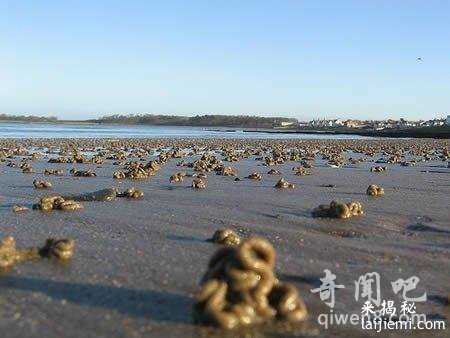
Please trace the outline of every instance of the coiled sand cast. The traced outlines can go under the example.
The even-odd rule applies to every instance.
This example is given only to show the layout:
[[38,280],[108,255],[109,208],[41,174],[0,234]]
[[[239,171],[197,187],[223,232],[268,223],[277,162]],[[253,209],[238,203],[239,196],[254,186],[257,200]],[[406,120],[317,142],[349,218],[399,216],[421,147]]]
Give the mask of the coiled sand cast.
[[376,197],[384,195],[384,190],[382,187],[372,184],[373,185],[369,185],[366,192],[367,194],[368,195]]
[[275,319],[293,322],[303,321],[307,316],[307,309],[296,288],[292,284],[281,282],[276,278],[273,270],[275,263],[275,251],[272,245],[265,239],[258,237],[252,237],[242,241],[239,246],[227,246],[220,249],[212,256],[208,266],[208,270],[202,279],[201,288],[194,306],[194,320],[199,323],[215,326],[226,329],[231,329],[265,322]]
[[218,229],[214,234],[211,240],[212,242],[220,244],[232,246],[235,245],[239,245],[241,241],[241,239],[237,233],[234,230],[230,229]]
[[70,259],[73,255],[75,246],[74,240],[70,239],[57,239],[51,238],[47,239],[43,247],[34,247],[23,249],[16,249],[16,243],[13,237],[9,236],[0,240],[0,268],[6,269],[18,263],[29,260],[35,260],[43,258],[49,258],[53,257],[62,260]]
[[328,205],[320,205],[312,211],[312,217],[323,217],[345,219],[350,218],[354,216],[358,216],[363,214],[363,211],[361,203],[357,201],[353,201],[348,203],[341,203],[333,201]]

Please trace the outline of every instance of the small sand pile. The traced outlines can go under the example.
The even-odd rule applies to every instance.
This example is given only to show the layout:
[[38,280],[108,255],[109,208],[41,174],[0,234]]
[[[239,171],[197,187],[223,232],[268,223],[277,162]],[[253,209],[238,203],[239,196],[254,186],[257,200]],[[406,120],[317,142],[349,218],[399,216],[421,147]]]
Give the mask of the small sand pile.
[[239,245],[241,241],[240,237],[239,236],[234,230],[230,229],[218,229],[214,234],[211,240],[213,242],[219,244],[227,245],[232,246]]
[[20,213],[20,212],[24,212],[29,210],[30,209],[24,206],[18,205],[14,205],[12,208],[13,212]]
[[138,199],[143,197],[144,195],[144,193],[140,190],[134,187],[130,187],[123,192],[117,194],[117,197],[124,197],[132,199]]
[[217,171],[217,175],[228,176],[237,176],[238,172],[237,169],[233,168],[234,167],[226,166],[228,167],[223,167],[219,170]]
[[48,163],[54,163],[61,164],[72,163],[72,162],[69,158],[63,157],[59,157],[55,158],[50,158],[48,161]]
[[61,260],[65,260],[70,259],[73,255],[75,244],[74,240],[70,239],[57,239],[51,238],[47,239],[43,247],[33,247],[25,249],[16,249],[16,243],[13,237],[8,236],[3,238],[0,242],[0,268],[7,268],[24,261],[29,260],[34,260],[42,258],[47,258],[54,257]]
[[281,178],[275,185],[274,187],[280,189],[291,189],[295,188],[295,184],[291,183],[290,183],[283,178]]
[[197,172],[209,172],[214,171],[222,166],[222,164],[220,160],[215,156],[210,154],[203,154],[201,158],[193,162],[188,164],[187,166],[192,168]]
[[387,169],[387,167],[379,166],[374,166],[376,167],[371,167],[370,170],[370,172],[380,173],[386,171]]
[[193,174],[190,176],[202,179],[207,179],[207,174],[203,172],[198,172]]
[[272,169],[268,171],[267,174],[270,175],[281,175],[281,172],[275,169]]
[[68,199],[64,199],[61,195],[52,195],[50,196],[45,196],[41,198],[39,203],[33,205],[33,209],[39,210],[47,212],[54,210],[71,211],[82,209],[83,207],[81,204],[73,200]]
[[239,246],[227,246],[217,251],[210,260],[207,271],[202,280],[201,289],[197,296],[197,301],[194,307],[194,318],[196,322],[219,327],[229,329],[261,323],[276,319],[292,322],[299,322],[305,319],[307,315],[306,307],[297,290],[292,284],[280,282],[274,275],[275,251],[273,247],[267,240],[257,237],[253,237],[243,241]]
[[207,184],[205,180],[201,178],[194,178],[192,182],[192,188],[197,189],[205,189],[207,186]]
[[311,175],[311,172],[304,167],[300,166],[298,167],[294,167],[293,166],[292,171],[294,171],[294,175],[301,176]]
[[176,183],[183,182],[184,178],[186,175],[186,173],[184,172],[178,172],[174,174],[169,178],[170,183]]
[[249,174],[247,178],[250,179],[259,181],[262,180],[262,174],[258,172],[254,172],[250,174]]
[[373,184],[371,185],[369,185],[366,192],[367,194],[368,195],[376,197],[384,195],[384,190],[383,188]]
[[59,259],[64,260],[70,259],[73,255],[75,246],[75,241],[72,239],[61,239],[49,238],[43,247],[39,249],[39,253],[41,257],[48,257],[46,258],[54,257]]
[[138,180],[145,179],[149,178],[150,176],[154,176],[156,172],[150,169],[147,169],[140,167],[129,168],[125,173],[125,177]]
[[78,177],[96,177],[97,175],[94,171],[90,170],[79,170],[71,169],[70,172],[73,176]]
[[113,178],[116,179],[125,179],[126,177],[126,175],[124,171],[119,170],[114,172],[113,173]]
[[362,206],[360,202],[355,201],[348,203],[340,203],[335,201],[331,201],[330,205],[320,205],[312,211],[313,217],[326,217],[333,218],[346,219],[354,216],[358,216],[363,214]]
[[60,176],[64,175],[64,170],[62,169],[45,169],[44,171],[44,175],[49,175]]
[[[118,170],[113,173],[113,178],[118,179],[123,179],[127,178],[139,180],[146,179],[150,177],[155,175],[160,168],[160,166],[157,161],[153,160],[144,165],[142,162],[132,161],[127,162],[124,170]],[[164,156],[160,159],[163,160]]]
[[20,169],[22,169],[22,172],[25,173],[33,173],[34,171],[30,163],[26,162],[25,162],[20,165]]
[[34,188],[39,189],[47,189],[52,187],[52,183],[48,181],[36,179],[36,180],[33,181],[33,184]]

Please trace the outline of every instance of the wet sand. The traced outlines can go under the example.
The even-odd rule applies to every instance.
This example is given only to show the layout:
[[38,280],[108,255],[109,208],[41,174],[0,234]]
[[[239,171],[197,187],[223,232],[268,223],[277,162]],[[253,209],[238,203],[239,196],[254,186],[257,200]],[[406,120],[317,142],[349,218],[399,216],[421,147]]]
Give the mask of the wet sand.
[[[16,155],[0,163],[0,236],[13,236],[21,247],[41,244],[50,236],[76,239],[76,251],[70,262],[63,264],[50,260],[20,264],[0,274],[0,326],[3,337],[158,337],[238,336],[237,335],[192,324],[191,309],[199,283],[211,256],[219,246],[207,241],[219,227],[233,228],[243,237],[258,235],[267,238],[277,250],[276,270],[280,279],[295,283],[309,310],[310,320],[286,333],[270,326],[239,333],[257,337],[322,336],[363,336],[375,334],[350,326],[335,326],[327,330],[317,324],[317,314],[330,312],[317,294],[310,293],[311,289],[318,287],[325,268],[336,274],[336,282],[347,287],[336,292],[335,313],[360,313],[363,301],[354,300],[354,281],[367,272],[377,271],[381,274],[382,298],[394,300],[399,308],[402,296],[393,294],[390,283],[399,278],[420,277],[420,282],[414,295],[428,294],[428,302],[417,304],[417,312],[426,314],[430,318],[448,320],[450,314],[444,300],[450,292],[450,170],[445,162],[436,157],[409,167],[392,164],[374,164],[374,160],[387,156],[377,153],[366,162],[355,164],[346,163],[340,168],[329,167],[326,160],[317,155],[310,176],[295,176],[291,168],[300,164],[292,160],[273,167],[282,172],[280,176],[266,174],[272,167],[262,166],[263,161],[255,161],[256,155],[240,161],[223,163],[237,169],[242,181],[235,182],[234,178],[208,173],[206,190],[193,190],[190,177],[180,183],[170,184],[169,177],[177,171],[193,172],[192,168],[176,167],[180,160],[191,161],[200,157],[201,152],[194,156],[168,160],[155,175],[145,180],[114,180],[111,173],[121,168],[108,159],[101,165],[47,163],[48,159],[59,156],[39,147],[44,145],[65,146],[69,141],[34,140],[21,142],[26,149],[44,153],[41,159],[30,162],[36,173],[23,174],[21,169],[7,166],[8,161],[18,162],[29,157]],[[11,207],[16,204],[30,206],[46,193],[73,195],[113,187],[123,190],[132,186],[144,191],[144,197],[138,200],[118,199],[108,202],[83,202],[84,209],[79,211],[45,213],[35,210],[15,214]],[[437,149],[448,148],[448,141],[415,140],[375,141],[245,141],[239,144],[251,147],[302,147],[308,144],[319,149],[358,142],[376,147],[386,144],[398,144],[406,149],[418,144]],[[358,199],[363,205],[364,215],[346,220],[311,218],[312,209],[333,200],[348,202]],[[146,145],[149,149],[183,144],[187,148],[207,145],[211,150],[232,141],[191,140],[187,141],[153,140]],[[378,184],[386,190],[384,197],[374,198],[365,194],[368,184]],[[102,140],[71,141],[84,151],[104,145]],[[73,177],[68,171],[73,168],[80,170],[94,169],[98,177]],[[38,177],[53,182],[51,190],[35,190],[32,183]],[[295,189],[280,190],[273,187],[281,177],[297,185]],[[66,170],[64,176],[45,176],[41,173],[47,168]],[[444,336],[445,332],[413,331],[416,336]],[[244,177],[255,171],[261,172],[264,179],[255,182]],[[142,148],[146,141],[141,140],[123,149],[128,154],[137,147]],[[368,170],[375,165],[387,166],[385,173],[373,173]],[[383,331],[382,336],[399,336],[411,334],[407,332]],[[1,148],[12,148],[18,141],[2,141]],[[346,152],[346,158],[363,156]],[[145,162],[157,156],[143,156]],[[219,160],[224,157],[216,151]]]

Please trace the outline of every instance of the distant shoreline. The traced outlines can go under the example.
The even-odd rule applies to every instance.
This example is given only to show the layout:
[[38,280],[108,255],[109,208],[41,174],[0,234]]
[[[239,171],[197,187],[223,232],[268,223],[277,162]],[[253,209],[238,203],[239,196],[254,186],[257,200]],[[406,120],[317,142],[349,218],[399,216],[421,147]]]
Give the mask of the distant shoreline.
[[370,137],[405,138],[422,138],[445,139],[450,139],[450,126],[436,127],[429,127],[405,129],[401,129],[369,130],[348,129],[344,130],[333,129],[317,130],[287,129],[253,128],[238,126],[219,126],[185,125],[145,124],[117,123],[106,122],[75,120],[39,121],[0,120],[0,123],[29,124],[37,124],[88,125],[107,125],[130,126],[146,126],[169,127],[192,127],[203,128],[207,131],[218,132],[227,132],[231,133],[235,132],[254,133],[281,134],[295,134],[330,135],[354,135]]
[[276,134],[318,134],[322,135],[326,134],[333,135],[355,135],[371,137],[405,138],[423,138],[446,139],[450,139],[450,127],[437,128],[430,127],[430,129],[426,128],[412,129],[390,130],[370,131],[346,130],[292,130],[243,130],[243,132],[250,133],[254,132]]
[[10,120],[1,120],[0,118],[0,123],[7,123],[28,124],[82,124],[95,125],[100,124],[102,123],[79,120],[81,121],[73,120],[66,120],[46,121],[40,121]]

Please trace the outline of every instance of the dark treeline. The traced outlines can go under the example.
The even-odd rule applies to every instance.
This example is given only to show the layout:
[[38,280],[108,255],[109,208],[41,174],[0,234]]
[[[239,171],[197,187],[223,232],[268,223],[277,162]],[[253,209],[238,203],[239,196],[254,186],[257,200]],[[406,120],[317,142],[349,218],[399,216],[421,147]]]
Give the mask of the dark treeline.
[[191,117],[183,116],[173,116],[148,114],[142,115],[125,115],[117,114],[115,115],[105,116],[99,119],[91,120],[91,122],[104,123],[131,124],[156,125],[187,126],[221,127],[234,127],[257,128],[270,128],[283,122],[292,122],[296,123],[297,119],[278,117],[239,116],[215,115],[199,115]]
[[417,128],[397,129],[390,129],[375,131],[367,131],[364,133],[359,134],[361,135],[373,136],[382,137],[402,137],[425,138],[433,138],[446,139],[450,138],[450,126],[437,126],[433,127],[421,127]]
[[[373,137],[404,138],[423,138],[446,139],[450,139],[450,126],[436,126],[434,127],[422,127],[418,128],[396,129],[372,130],[353,128],[320,128],[318,129],[308,128],[285,130],[277,130],[265,131],[266,133],[277,134],[303,134],[326,135],[357,135]],[[252,130],[243,130],[246,132],[257,132]]]
[[55,117],[45,117],[29,115],[28,116],[0,114],[0,121],[8,121],[29,122],[56,122],[58,119]]

